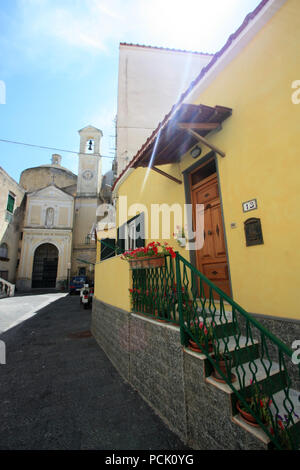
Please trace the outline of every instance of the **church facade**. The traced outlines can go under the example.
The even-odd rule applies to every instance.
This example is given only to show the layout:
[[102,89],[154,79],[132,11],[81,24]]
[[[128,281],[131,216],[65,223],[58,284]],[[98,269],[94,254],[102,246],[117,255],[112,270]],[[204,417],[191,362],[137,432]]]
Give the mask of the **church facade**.
[[[25,291],[34,288],[66,288],[71,277],[77,275],[86,275],[92,282],[94,275],[94,266],[96,259],[96,243],[94,234],[96,226],[96,212],[98,205],[103,202],[100,145],[102,131],[92,126],[87,126],[79,131],[80,139],[80,148],[78,156],[78,176],[61,165],[61,156],[56,154],[52,155],[51,164],[27,169],[22,172],[18,186],[24,195],[18,210],[20,222],[18,226],[18,246],[14,246],[13,250],[16,255],[15,266],[15,273],[11,277],[11,282],[15,282],[18,290]],[[13,223],[14,213],[11,222]]]

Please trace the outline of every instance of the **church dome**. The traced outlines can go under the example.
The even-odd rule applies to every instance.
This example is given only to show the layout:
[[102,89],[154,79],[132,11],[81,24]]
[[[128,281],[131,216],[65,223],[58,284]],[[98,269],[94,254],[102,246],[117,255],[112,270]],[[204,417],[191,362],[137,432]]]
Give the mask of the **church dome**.
[[29,168],[25,170],[21,173],[20,180],[20,185],[28,192],[32,192],[45,187],[49,186],[51,184],[55,184],[59,188],[63,188],[68,187],[77,183],[77,176],[69,170],[61,165],[61,156],[56,154],[52,155],[51,164],[41,165],[37,167]]

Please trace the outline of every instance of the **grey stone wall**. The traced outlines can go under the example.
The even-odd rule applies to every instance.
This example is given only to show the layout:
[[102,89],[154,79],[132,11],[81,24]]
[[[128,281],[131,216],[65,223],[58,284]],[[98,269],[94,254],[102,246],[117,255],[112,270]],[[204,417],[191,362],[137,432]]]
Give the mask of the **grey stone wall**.
[[179,328],[149,320],[137,315],[132,314],[130,324],[130,340],[131,344],[130,357],[130,381],[134,388],[138,390],[148,402],[155,406],[156,411],[167,423],[171,429],[175,432],[184,440],[186,439],[186,423],[183,368],[183,354],[181,345]]
[[140,394],[175,433],[191,448],[203,450],[236,450],[240,449],[255,450],[267,449],[268,445],[253,433],[234,422],[233,417],[236,413],[234,396],[229,392],[208,382],[206,375],[210,369],[207,359],[203,356],[192,353],[181,346],[179,328],[150,319],[144,316],[123,311],[94,299],[91,330],[99,344],[119,372]]
[[130,315],[126,312],[108,305],[94,298],[93,303],[91,331],[100,346],[123,378],[129,381],[129,363],[130,359],[129,348],[129,327]]

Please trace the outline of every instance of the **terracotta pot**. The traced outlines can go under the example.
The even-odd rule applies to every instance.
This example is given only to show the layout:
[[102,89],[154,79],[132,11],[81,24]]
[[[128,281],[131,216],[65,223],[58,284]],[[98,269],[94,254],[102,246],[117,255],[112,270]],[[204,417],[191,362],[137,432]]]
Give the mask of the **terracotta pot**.
[[[246,411],[242,409],[242,405],[241,405],[240,401],[237,401],[236,406],[238,410],[241,417],[250,425],[256,427],[260,427],[256,420],[251,414]],[[247,401],[245,402],[250,403],[250,400],[248,399],[245,400]]]
[[[219,360],[218,364],[221,371],[226,377],[227,375],[226,363],[225,360]],[[215,367],[214,370],[213,376],[216,381],[223,383],[227,383],[219,373]],[[236,380],[236,376],[233,374],[231,374],[231,382],[237,381]]]
[[163,256],[156,256],[152,257],[141,257],[134,259],[129,259],[129,261],[131,269],[138,269],[155,268],[164,267],[165,265],[165,257]]
[[131,269],[141,269],[142,267],[142,263],[140,259],[129,259],[129,264]]
[[[189,340],[189,348],[193,351],[197,352],[204,353],[206,349],[206,345],[204,344],[199,347],[197,343],[190,339]],[[208,344],[208,351],[210,354],[213,350],[213,346],[211,341],[209,341]]]

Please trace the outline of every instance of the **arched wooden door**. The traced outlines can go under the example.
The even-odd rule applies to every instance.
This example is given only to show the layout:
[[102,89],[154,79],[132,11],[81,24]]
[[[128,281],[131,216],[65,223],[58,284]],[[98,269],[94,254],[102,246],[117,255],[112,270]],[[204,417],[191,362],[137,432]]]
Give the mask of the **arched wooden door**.
[[56,284],[58,261],[59,254],[58,250],[54,244],[46,243],[39,246],[35,251],[33,264],[32,281],[32,288],[55,288]]

